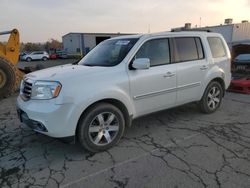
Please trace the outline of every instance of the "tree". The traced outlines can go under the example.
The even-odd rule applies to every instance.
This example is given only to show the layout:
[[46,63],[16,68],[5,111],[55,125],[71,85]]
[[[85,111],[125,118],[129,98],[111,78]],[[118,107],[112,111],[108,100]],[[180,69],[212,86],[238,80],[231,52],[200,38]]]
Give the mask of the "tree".
[[23,51],[35,51],[44,50],[44,48],[43,44],[39,43],[33,43],[29,42],[25,44],[23,44]]
[[53,39],[51,39],[45,43],[45,49],[48,51],[53,51],[57,49],[62,49],[63,47],[63,46],[62,42],[58,42],[60,41]]

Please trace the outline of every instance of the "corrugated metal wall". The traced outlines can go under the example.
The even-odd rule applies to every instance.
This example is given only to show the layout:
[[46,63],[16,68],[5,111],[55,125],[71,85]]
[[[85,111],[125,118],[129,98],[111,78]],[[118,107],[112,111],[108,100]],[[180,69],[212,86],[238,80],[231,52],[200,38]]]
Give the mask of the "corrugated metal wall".
[[250,38],[250,23],[242,23],[238,24],[235,24],[234,26],[232,38],[232,42],[242,41],[245,40],[249,40]]
[[206,27],[206,29],[212,30],[210,31],[218,33],[222,34],[228,44],[230,44],[232,42],[233,26],[234,25],[220,25],[222,26]]
[[80,54],[81,42],[80,34],[72,33],[70,33],[68,34],[64,36],[63,36],[62,40],[63,42],[63,46],[64,50],[69,54],[67,55],[73,55]]

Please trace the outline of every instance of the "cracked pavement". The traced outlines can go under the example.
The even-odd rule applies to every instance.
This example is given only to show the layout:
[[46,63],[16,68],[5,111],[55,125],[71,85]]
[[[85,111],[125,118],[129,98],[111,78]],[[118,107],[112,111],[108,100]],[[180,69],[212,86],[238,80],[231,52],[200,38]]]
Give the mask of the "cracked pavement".
[[16,95],[0,101],[0,187],[98,187],[171,187],[175,188],[216,187],[236,188],[245,187],[250,187],[250,95],[227,93],[219,110],[215,113],[208,115],[201,114],[195,104],[191,104],[149,115],[135,120],[132,127],[127,129],[123,138],[118,145],[108,151],[92,155],[82,149],[79,145],[66,143],[61,140],[48,137],[34,132],[20,123],[17,117],[15,107]]

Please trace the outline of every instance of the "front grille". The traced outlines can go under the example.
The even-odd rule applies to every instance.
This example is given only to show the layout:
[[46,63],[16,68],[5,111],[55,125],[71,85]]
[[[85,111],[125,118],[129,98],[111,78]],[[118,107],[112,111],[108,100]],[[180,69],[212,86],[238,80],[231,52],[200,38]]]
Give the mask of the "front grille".
[[22,91],[22,95],[23,99],[28,100],[31,98],[32,87],[32,83],[27,80],[23,80],[23,87],[21,93]]

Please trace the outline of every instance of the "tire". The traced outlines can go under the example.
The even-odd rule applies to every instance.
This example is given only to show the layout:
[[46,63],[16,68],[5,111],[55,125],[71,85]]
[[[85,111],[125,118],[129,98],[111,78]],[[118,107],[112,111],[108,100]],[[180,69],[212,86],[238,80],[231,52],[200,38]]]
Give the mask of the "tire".
[[43,57],[42,59],[43,61],[47,61],[49,59],[47,57]]
[[18,70],[13,64],[2,58],[0,58],[0,99],[8,97],[10,95],[16,91],[19,86],[20,80],[19,72]]
[[27,58],[26,59],[27,62],[31,62],[33,60],[29,57]]
[[203,113],[209,114],[214,112],[220,107],[222,100],[223,95],[223,91],[222,87],[220,83],[215,81],[212,81],[207,87],[204,93],[202,98],[199,103],[200,109]]
[[89,151],[93,153],[104,151],[112,147],[118,143],[124,132],[125,126],[125,122],[124,117],[121,111],[116,107],[108,103],[100,103],[93,106],[81,117],[78,125],[76,134],[79,141],[82,146]]

